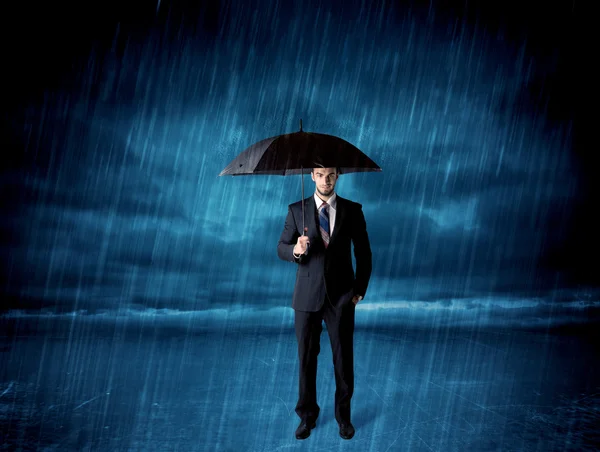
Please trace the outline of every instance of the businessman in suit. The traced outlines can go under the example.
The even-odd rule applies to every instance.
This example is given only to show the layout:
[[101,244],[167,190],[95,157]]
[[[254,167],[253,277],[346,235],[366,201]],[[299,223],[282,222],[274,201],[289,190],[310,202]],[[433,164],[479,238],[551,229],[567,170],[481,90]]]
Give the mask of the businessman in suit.
[[[316,387],[317,357],[320,351],[320,339],[323,319],[326,324],[332,349],[336,385],[335,400],[335,417],[338,423],[340,436],[345,439],[353,438],[355,430],[351,422],[351,400],[354,388],[353,357],[353,336],[356,304],[365,296],[372,269],[372,257],[362,205],[338,196],[334,190],[339,174],[338,168],[313,168],[310,175],[316,186],[313,196],[289,205],[285,225],[278,244],[278,255],[282,260],[297,263],[297,270],[292,305],[295,312],[295,328],[298,345],[299,367],[299,397],[295,410],[301,421],[295,433],[297,439],[306,439],[315,426],[320,410],[317,401]],[[350,244],[353,243],[356,262],[356,275],[353,269]],[[302,201],[305,209],[305,235],[302,234]]]

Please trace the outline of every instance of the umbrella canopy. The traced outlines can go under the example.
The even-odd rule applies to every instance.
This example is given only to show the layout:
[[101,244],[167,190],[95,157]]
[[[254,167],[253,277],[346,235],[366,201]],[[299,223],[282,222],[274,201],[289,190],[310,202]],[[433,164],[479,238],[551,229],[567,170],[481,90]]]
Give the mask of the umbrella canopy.
[[303,174],[305,168],[324,167],[338,167],[341,173],[376,171],[381,171],[380,167],[372,160],[355,146],[339,137],[320,133],[304,132],[301,123],[299,132],[280,135],[262,140],[250,146],[240,154],[220,172],[219,176],[230,175],[250,175],[255,174],[288,175]]
[[[302,120],[300,120],[300,131],[276,136],[259,141],[246,149],[222,170],[219,176],[232,175],[293,175],[298,174],[303,175],[305,169],[319,167],[329,168],[334,167],[339,168],[339,173],[362,172],[378,172],[383,171],[377,164],[355,146],[339,137],[320,133],[304,132],[302,128]],[[304,200],[304,178],[301,176],[301,199]],[[304,222],[304,201],[302,205],[303,231],[305,231]]]

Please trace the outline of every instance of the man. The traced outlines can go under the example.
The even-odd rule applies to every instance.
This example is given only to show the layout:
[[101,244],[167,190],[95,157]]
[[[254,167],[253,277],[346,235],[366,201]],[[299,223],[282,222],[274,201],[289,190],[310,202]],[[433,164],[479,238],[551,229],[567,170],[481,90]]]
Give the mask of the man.
[[[307,438],[317,419],[320,409],[317,403],[316,390],[317,356],[320,351],[320,335],[322,331],[322,320],[326,323],[332,349],[336,383],[335,404],[335,417],[338,423],[340,436],[345,439],[353,438],[355,430],[351,422],[351,402],[354,386],[353,361],[353,338],[355,314],[355,305],[364,298],[372,270],[372,257],[362,205],[340,197],[334,191],[340,173],[336,168],[312,168],[311,177],[315,184],[315,194],[305,200],[305,235],[302,234],[302,201],[289,205],[285,225],[278,244],[278,256],[283,260],[298,263],[292,306],[295,311],[295,328],[298,344],[299,366],[299,397],[295,410],[301,421],[295,433],[298,440]],[[356,262],[356,276],[353,269],[351,254],[351,241],[353,245]]]

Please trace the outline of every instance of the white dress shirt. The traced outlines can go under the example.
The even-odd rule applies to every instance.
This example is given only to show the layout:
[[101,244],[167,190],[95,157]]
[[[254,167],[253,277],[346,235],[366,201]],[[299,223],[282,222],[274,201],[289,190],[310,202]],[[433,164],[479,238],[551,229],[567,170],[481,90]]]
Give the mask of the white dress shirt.
[[[334,191],[333,195],[326,201],[329,205],[329,229],[330,229],[329,233],[330,238],[334,229],[336,214],[337,199],[337,195]],[[324,201],[318,196],[316,191],[314,195],[315,204],[317,207],[318,212],[320,207]],[[301,256],[294,253],[293,254],[295,258],[299,258]]]

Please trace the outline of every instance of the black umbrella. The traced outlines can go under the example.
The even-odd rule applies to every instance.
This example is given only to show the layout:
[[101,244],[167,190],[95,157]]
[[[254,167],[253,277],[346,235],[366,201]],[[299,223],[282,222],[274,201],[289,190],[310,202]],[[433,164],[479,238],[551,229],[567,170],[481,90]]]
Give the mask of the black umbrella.
[[[304,132],[302,128],[302,120],[300,120],[300,131],[276,136],[262,140],[250,146],[241,153],[228,165],[221,172],[219,176],[230,175],[234,176],[262,174],[269,175],[301,175],[301,199],[304,200],[304,184],[303,173],[304,169],[318,167],[338,167],[340,173],[361,172],[378,172],[383,171],[377,164],[355,146],[339,137],[320,133]],[[303,219],[303,235],[304,233],[304,201],[302,205]]]

